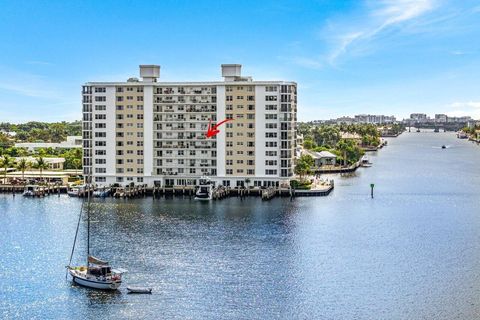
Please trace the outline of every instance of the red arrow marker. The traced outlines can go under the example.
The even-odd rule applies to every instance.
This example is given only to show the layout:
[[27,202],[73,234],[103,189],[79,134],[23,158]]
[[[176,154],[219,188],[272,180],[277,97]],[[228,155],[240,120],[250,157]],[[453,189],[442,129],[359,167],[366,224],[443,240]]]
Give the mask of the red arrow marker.
[[220,125],[229,121],[233,121],[233,119],[226,119],[218,123],[212,127],[211,124],[211,119],[209,123],[207,132],[205,134],[206,137],[209,138],[213,137],[219,133],[220,131],[217,129]]

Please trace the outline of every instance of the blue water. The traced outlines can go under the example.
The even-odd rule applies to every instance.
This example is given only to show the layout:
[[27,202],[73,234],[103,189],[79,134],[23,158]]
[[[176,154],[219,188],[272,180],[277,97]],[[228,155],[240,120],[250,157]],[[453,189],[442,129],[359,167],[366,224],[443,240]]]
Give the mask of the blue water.
[[[128,270],[123,287],[116,293],[97,292],[79,287],[64,278],[75,230],[81,199],[52,196],[37,200],[0,194],[0,319],[154,319],[158,318],[175,319],[480,319],[480,172],[479,167],[480,147],[464,140],[459,140],[451,133],[406,133],[390,141],[387,147],[369,156],[374,167],[361,169],[349,177],[335,176],[336,188],[329,197],[287,199],[279,198],[264,203],[259,198],[232,198],[209,203],[199,203],[187,198],[119,200],[96,200],[92,214],[92,245],[94,254]],[[124,287],[130,284],[150,285],[154,288],[153,295],[128,295]],[[85,226],[83,222],[74,261],[80,264],[85,256]],[[370,182],[375,184],[375,198],[370,199]]]

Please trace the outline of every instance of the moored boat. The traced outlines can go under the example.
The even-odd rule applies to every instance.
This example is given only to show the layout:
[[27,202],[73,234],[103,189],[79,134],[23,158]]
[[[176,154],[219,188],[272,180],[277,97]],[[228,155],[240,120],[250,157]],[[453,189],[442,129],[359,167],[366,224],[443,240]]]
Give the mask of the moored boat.
[[80,285],[88,288],[106,290],[115,290],[119,288],[122,282],[122,276],[127,270],[119,268],[117,269],[113,269],[108,262],[90,255],[90,207],[91,199],[90,192],[87,192],[87,260],[87,264],[84,266],[72,266],[72,260],[75,249],[76,241],[83,211],[84,203],[82,204],[78,221],[76,233],[70,258],[69,266],[67,266],[68,272],[71,276],[73,282]]
[[206,201],[212,200],[213,197],[213,193],[214,185],[208,177],[203,177],[200,179],[200,183],[197,190],[195,194],[195,200],[199,200]]
[[31,197],[35,196],[38,190],[38,186],[34,185],[26,185],[24,189],[24,191],[22,195],[27,197]]

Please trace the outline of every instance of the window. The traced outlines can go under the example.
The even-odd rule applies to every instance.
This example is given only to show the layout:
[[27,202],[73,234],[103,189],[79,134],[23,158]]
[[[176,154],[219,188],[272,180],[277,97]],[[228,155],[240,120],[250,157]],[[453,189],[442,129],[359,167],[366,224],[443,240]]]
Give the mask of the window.
[[95,146],[106,146],[106,141],[95,141]]
[[277,156],[277,151],[266,151],[265,154],[266,156],[270,156],[274,157],[272,156]]
[[237,100],[243,100],[244,98],[244,96],[237,96]]
[[277,132],[266,132],[265,135],[266,138],[277,138]]
[[105,138],[106,136],[106,132],[95,132],[95,137],[98,138]]
[[268,120],[276,120],[277,118],[277,114],[265,114],[265,119]]
[[247,169],[247,174],[250,175],[254,175],[255,174],[255,170],[253,169]]
[[265,96],[265,100],[268,101],[277,101],[277,96]]
[[122,96],[118,96],[116,100],[118,102],[122,102],[124,100]]
[[95,173],[106,173],[106,168],[95,168]]
[[106,182],[106,177],[95,177],[95,182]]
[[226,169],[226,174],[228,175],[232,175],[233,173],[233,169]]
[[137,101],[139,102],[143,102],[143,96],[137,96]]
[[226,110],[230,111],[233,110],[233,105],[229,104],[226,105]]
[[95,114],[95,119],[98,120],[106,120],[106,114]]
[[96,102],[104,102],[106,101],[106,97],[104,96],[96,96],[95,99]]
[[95,110],[98,111],[106,111],[106,105],[95,105]]
[[277,123],[266,123],[265,127],[267,128],[265,129],[277,129]]
[[266,142],[266,147],[277,147],[277,142],[269,141]]
[[144,119],[144,115],[142,114],[137,114],[137,119],[139,120]]
[[233,165],[233,160],[226,160],[226,165]]
[[96,87],[95,89],[95,93],[104,93],[106,92],[106,88],[104,87]]
[[254,101],[255,99],[255,97],[253,96],[247,96],[247,101]]
[[106,123],[95,123],[95,128],[98,128],[96,129],[101,128],[106,128]]
[[137,110],[143,110],[143,105],[137,105]]
[[266,160],[265,163],[266,166],[276,166],[277,164],[277,160]]
[[267,169],[265,171],[265,175],[277,175],[277,170]]
[[233,147],[233,142],[231,141],[227,141],[226,143],[226,147]]
[[266,92],[277,92],[277,87],[275,86],[266,86],[265,89]]
[[97,158],[96,160],[95,158],[95,164],[106,164],[106,159],[101,159]]
[[233,96],[226,96],[226,101],[233,101]]
[[106,155],[106,150],[95,150],[95,155]]
[[265,110],[269,111],[273,111],[277,110],[277,105],[266,105],[265,108]]

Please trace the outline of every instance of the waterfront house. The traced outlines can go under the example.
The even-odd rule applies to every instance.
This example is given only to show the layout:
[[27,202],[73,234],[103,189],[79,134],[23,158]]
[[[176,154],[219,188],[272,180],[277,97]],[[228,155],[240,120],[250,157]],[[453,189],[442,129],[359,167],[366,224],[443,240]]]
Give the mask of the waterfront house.
[[336,160],[337,156],[329,151],[325,151],[317,152],[309,150],[303,150],[303,154],[306,154],[311,156],[314,160],[314,165],[315,167],[319,167],[327,165],[332,165],[332,166],[336,165]]

